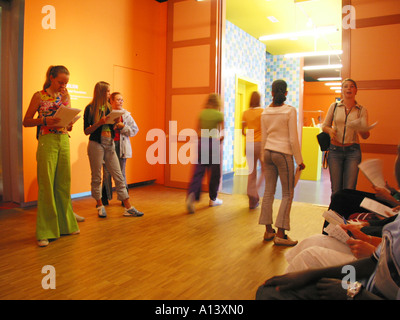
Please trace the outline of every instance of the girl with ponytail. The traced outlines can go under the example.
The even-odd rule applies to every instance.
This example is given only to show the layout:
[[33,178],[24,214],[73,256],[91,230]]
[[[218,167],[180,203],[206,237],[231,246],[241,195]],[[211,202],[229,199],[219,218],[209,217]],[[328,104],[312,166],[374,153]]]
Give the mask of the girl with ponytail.
[[[272,85],[272,102],[264,111],[261,116],[261,127],[262,137],[261,142],[262,150],[262,156],[265,168],[265,190],[263,198],[259,223],[266,226],[264,237],[264,241],[274,240],[275,245],[292,246],[296,245],[297,241],[289,238],[285,233],[286,230],[290,230],[290,212],[293,199],[295,179],[294,158],[300,170],[305,168],[302,158],[297,130],[297,113],[295,108],[285,104],[287,93],[287,83],[283,80],[275,80]],[[275,224],[278,229],[277,233],[272,226],[272,213],[274,198],[278,176],[279,176],[282,187],[282,198],[279,210]]]
[[[23,121],[24,127],[38,127],[37,169],[38,191],[36,237],[40,247],[49,245],[49,239],[57,239],[62,234],[78,234],[79,230],[72,208],[70,192],[71,183],[70,164],[70,149],[68,131],[72,130],[72,125],[67,128],[56,126],[61,119],[53,117],[60,106],[71,107],[69,94],[66,87],[69,80],[69,70],[63,66],[50,66],[47,71],[43,90],[36,92],[33,96]],[[38,117],[34,118],[37,111]]]

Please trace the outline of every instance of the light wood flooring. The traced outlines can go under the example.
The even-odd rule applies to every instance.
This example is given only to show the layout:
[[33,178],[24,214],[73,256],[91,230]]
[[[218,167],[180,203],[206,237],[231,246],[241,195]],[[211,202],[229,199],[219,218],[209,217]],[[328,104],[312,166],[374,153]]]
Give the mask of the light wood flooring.
[[[130,189],[131,202],[146,214],[140,218],[123,217],[121,203],[113,198],[107,208],[108,218],[102,219],[97,217],[94,200],[89,197],[73,200],[74,211],[86,218],[85,222],[79,223],[81,234],[61,237],[44,248],[37,247],[35,239],[36,208],[4,210],[0,212],[0,299],[70,299],[189,300],[253,300],[257,289],[267,278],[284,272],[286,265],[284,255],[288,248],[274,246],[272,242],[263,242],[264,227],[258,224],[260,208],[249,211],[247,197],[243,195],[219,194],[224,203],[219,207],[208,208],[208,194],[203,194],[195,214],[187,214],[185,210],[185,190],[167,188],[156,184]],[[322,230],[322,213],[327,207],[295,202],[292,207],[291,222],[292,230],[288,233],[292,238],[301,240]],[[45,264],[53,266],[56,271],[56,289],[43,290],[42,285],[42,268]],[[274,205],[277,209],[281,200],[276,200]]]

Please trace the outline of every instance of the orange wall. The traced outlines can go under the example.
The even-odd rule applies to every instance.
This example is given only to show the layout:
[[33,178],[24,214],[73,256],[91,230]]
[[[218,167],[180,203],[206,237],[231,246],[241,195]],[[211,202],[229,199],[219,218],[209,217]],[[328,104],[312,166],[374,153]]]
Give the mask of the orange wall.
[[[167,70],[166,85],[166,121],[173,123],[169,134],[170,144],[168,152],[169,162],[166,166],[165,185],[170,187],[187,188],[191,177],[194,166],[192,163],[185,163],[188,157],[192,160],[196,159],[196,149],[194,143],[190,152],[185,153],[186,148],[190,146],[189,139],[182,141],[175,136],[185,129],[192,129],[196,132],[199,113],[206,103],[207,95],[217,91],[217,65],[218,57],[216,43],[218,35],[218,7],[222,0],[205,1],[201,2],[196,1],[168,0],[168,7]],[[180,138],[184,139],[194,131],[182,133]],[[197,140],[192,136],[192,142]],[[176,130],[173,129],[176,124]]]
[[323,111],[321,114],[321,123],[325,118],[326,114],[329,107],[335,100],[336,97],[340,97],[340,94],[337,94],[322,82],[304,82],[304,98],[303,102],[304,120],[304,126],[311,126],[312,122],[311,117],[315,118],[320,114],[315,111]]
[[[72,100],[72,107],[82,110],[82,119],[84,109],[91,100],[95,83],[102,80],[110,83],[112,91],[121,91],[124,96],[124,105],[132,114],[139,127],[139,134],[131,139],[133,150],[133,158],[127,161],[127,181],[131,183],[155,179],[160,183],[164,182],[164,170],[162,165],[150,166],[145,159],[146,150],[153,142],[146,142],[146,133],[152,128],[160,128],[164,130],[165,106],[166,35],[167,21],[167,4],[154,1],[131,0],[105,1],[86,0],[79,2],[59,0],[44,1],[40,0],[25,1],[23,107],[24,115],[33,94],[42,88],[46,71],[49,65],[60,64],[66,65],[71,74],[69,84],[75,87],[69,89]],[[83,120],[79,120],[70,135],[71,150],[72,194],[90,191],[90,169],[86,149],[89,138],[83,134]],[[35,158],[37,143],[35,136],[36,128],[23,128],[24,188],[24,202],[36,201],[37,197],[36,164]],[[41,11],[45,5],[52,5],[56,11],[56,29],[42,29],[42,19],[47,15]]]
[[[381,158],[384,163],[384,175],[390,184],[397,187],[393,172],[396,147],[400,141],[398,109],[398,101],[400,101],[400,44],[396,40],[400,33],[400,24],[391,22],[390,16],[400,14],[399,0],[364,1],[360,0],[351,0],[351,4],[355,7],[357,20],[356,29],[350,30],[350,54],[349,59],[350,70],[345,70],[349,76],[357,81],[359,89],[357,96],[357,101],[368,109],[369,119],[370,124],[378,121],[378,125],[371,131],[371,137],[367,140],[361,140],[361,147],[363,151],[363,160],[370,158]],[[361,173],[357,188],[363,190],[372,191],[371,185]],[[368,148],[362,145],[369,144]],[[387,86],[393,87],[389,90]]]

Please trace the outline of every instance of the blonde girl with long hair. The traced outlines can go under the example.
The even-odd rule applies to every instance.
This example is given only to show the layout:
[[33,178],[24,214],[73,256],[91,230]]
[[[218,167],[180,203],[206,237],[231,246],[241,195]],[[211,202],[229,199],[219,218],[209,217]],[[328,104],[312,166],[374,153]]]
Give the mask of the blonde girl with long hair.
[[115,135],[113,127],[113,124],[107,124],[108,116],[112,109],[109,102],[110,94],[110,84],[101,80],[95,86],[92,102],[85,108],[84,117],[84,133],[89,136],[88,153],[91,170],[91,192],[92,196],[96,201],[96,206],[99,217],[104,218],[107,216],[105,208],[102,204],[101,200],[102,194],[101,177],[103,162],[114,180],[118,199],[123,202],[125,209],[123,216],[138,217],[143,216],[143,213],[139,211],[131,205],[126,187],[124,178],[121,171],[113,140]]
[[[49,239],[57,239],[63,234],[79,234],[79,229],[73,212],[70,192],[71,184],[70,161],[70,148],[68,131],[72,130],[72,125],[66,128],[57,126],[60,119],[53,116],[61,106],[71,107],[70,97],[66,88],[70,74],[66,66],[49,66],[46,75],[46,80],[42,90],[34,93],[23,121],[23,127],[37,127],[38,146],[36,155],[37,163],[38,196],[37,207],[36,237],[39,247],[46,247],[49,243]],[[34,118],[37,111],[38,117]]]

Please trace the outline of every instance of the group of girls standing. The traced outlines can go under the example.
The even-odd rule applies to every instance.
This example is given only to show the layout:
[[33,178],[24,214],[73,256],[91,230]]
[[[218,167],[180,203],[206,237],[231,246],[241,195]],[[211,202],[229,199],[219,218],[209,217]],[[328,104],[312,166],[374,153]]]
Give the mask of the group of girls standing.
[[[36,233],[37,244],[41,247],[49,245],[49,240],[56,239],[63,235],[80,234],[76,216],[73,211],[70,192],[71,186],[70,155],[70,148],[68,131],[72,131],[72,124],[66,127],[57,126],[61,119],[53,116],[61,106],[71,107],[70,97],[67,90],[67,86],[70,74],[67,68],[59,65],[49,67],[43,90],[34,93],[22,124],[26,127],[38,127],[37,169],[38,193]],[[121,135],[134,136],[138,130],[136,124],[128,112],[124,112],[123,118],[116,119],[114,123],[108,124],[108,116],[112,109],[110,102],[110,85],[105,82],[98,82],[95,87],[92,101],[84,110],[84,133],[89,136],[88,153],[91,171],[91,193],[96,202],[96,206],[99,217],[106,217],[106,211],[101,202],[101,174],[103,162],[114,180],[118,199],[122,201],[125,207],[123,215],[139,217],[144,215],[132,205],[127,191],[124,166],[122,171],[119,158],[126,158],[126,155],[116,154],[114,141],[116,134],[119,139]],[[118,144],[120,148],[130,148],[129,139],[123,139],[129,146]],[[125,127],[132,123],[136,126],[136,130],[129,130]],[[119,93],[115,93],[112,98],[121,100],[123,96]],[[122,110],[122,103],[117,103],[117,108]],[[37,111],[38,117],[34,118]]]
[[[290,229],[290,211],[293,200],[295,181],[295,161],[300,171],[305,168],[301,153],[298,135],[296,109],[284,103],[288,94],[286,81],[277,80],[272,83],[272,103],[263,110],[260,106],[260,96],[258,92],[252,94],[250,110],[243,115],[243,128],[254,129],[254,134],[249,136],[247,140],[248,161],[252,162],[253,173],[249,175],[248,188],[249,204],[250,208],[256,208],[259,203],[257,180],[257,161],[261,161],[266,184],[261,209],[259,223],[265,226],[264,241],[274,240],[275,245],[292,246],[298,244],[284,233]],[[79,234],[77,218],[73,211],[70,192],[71,184],[70,161],[70,149],[68,131],[72,130],[72,124],[65,128],[56,125],[61,120],[53,116],[61,106],[71,107],[70,98],[66,87],[69,80],[69,70],[63,66],[51,66],[48,70],[43,90],[36,92],[33,96],[23,121],[25,127],[38,127],[38,138],[37,159],[38,199],[36,236],[39,246],[47,246],[50,239],[56,239],[65,234]],[[104,163],[108,173],[114,178],[117,196],[124,206],[123,216],[140,217],[144,214],[132,206],[127,189],[125,174],[125,161],[120,159],[132,155],[129,138],[120,139],[122,135],[133,136],[139,131],[136,124],[128,112],[114,122],[109,123],[109,115],[112,109],[110,101],[116,109],[122,109],[123,98],[119,92],[111,95],[109,83],[99,81],[95,86],[92,102],[84,110],[84,134],[89,135],[88,154],[91,171],[91,193],[96,202],[97,215],[103,218],[107,216],[106,210],[102,202],[102,168]],[[354,189],[356,185],[361,154],[358,135],[365,139],[369,138],[367,110],[358,104],[355,98],[357,86],[353,79],[345,79],[342,84],[343,98],[339,103],[332,104],[322,127],[331,137],[331,145],[328,158],[332,190],[332,194],[345,188]],[[196,167],[188,191],[186,205],[189,212],[194,212],[194,202],[200,198],[201,181],[207,168],[211,171],[210,188],[210,206],[221,205],[223,201],[217,198],[220,176],[219,146],[224,137],[218,134],[214,136],[200,137],[199,152],[199,163]],[[218,95],[211,93],[200,116],[199,129],[207,129],[216,132],[223,129],[223,114],[219,111],[221,104]],[[273,229],[272,210],[278,176],[282,186],[282,199],[275,224],[278,230]],[[207,163],[202,163],[203,148],[207,148]],[[118,141],[118,154],[116,153],[114,140]],[[34,118],[37,111],[38,117]]]

